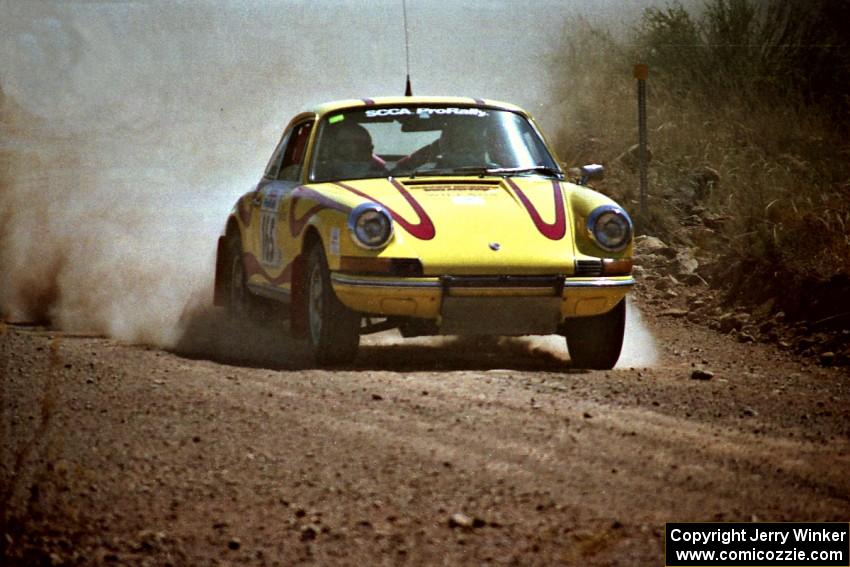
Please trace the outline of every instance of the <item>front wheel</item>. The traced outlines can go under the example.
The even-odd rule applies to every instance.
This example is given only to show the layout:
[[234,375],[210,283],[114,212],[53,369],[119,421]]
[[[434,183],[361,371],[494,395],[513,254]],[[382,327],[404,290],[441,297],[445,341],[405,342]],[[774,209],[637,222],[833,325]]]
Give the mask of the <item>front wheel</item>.
[[309,252],[307,270],[307,316],[309,329],[308,340],[317,363],[321,365],[344,364],[355,359],[359,345],[360,315],[344,306],[337,298],[331,286],[329,270],[322,245],[317,242]]
[[610,311],[601,315],[573,319],[568,321],[565,334],[569,353],[573,365],[578,368],[597,369],[606,370],[614,367],[620,355],[622,347],[625,327],[626,303],[624,298]]

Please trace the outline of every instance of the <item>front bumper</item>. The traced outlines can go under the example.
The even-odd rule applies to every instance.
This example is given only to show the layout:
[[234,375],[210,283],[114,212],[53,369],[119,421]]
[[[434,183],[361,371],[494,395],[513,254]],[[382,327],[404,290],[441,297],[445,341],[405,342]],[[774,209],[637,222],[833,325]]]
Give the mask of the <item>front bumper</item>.
[[[563,319],[597,315],[607,312],[623,299],[635,282],[633,276],[599,277],[534,276],[494,276],[394,278],[333,273],[331,277],[334,290],[342,303],[355,311],[383,316],[409,316],[436,320],[451,329],[467,313],[495,311],[511,313],[509,319],[517,319],[517,327],[533,327],[530,334],[538,327],[556,327]],[[495,328],[491,334],[515,334],[519,333],[496,332]]]

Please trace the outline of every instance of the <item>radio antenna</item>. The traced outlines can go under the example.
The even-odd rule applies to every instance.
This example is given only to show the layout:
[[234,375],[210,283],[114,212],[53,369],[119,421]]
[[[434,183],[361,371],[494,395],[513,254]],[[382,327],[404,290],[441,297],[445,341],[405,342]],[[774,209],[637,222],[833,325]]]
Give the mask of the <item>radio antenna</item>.
[[405,44],[406,66],[406,79],[405,96],[412,96],[412,88],[410,78],[410,66],[409,47],[408,28],[406,4],[406,0],[402,0],[403,10]]

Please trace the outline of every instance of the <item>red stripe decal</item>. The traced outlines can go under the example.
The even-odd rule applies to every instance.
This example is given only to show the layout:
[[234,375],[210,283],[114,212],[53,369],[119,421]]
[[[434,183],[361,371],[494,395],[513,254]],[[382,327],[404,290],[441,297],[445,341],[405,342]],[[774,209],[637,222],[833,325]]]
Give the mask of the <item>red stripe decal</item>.
[[523,192],[510,178],[506,178],[507,183],[516,194],[528,212],[535,225],[541,234],[552,240],[559,240],[564,237],[566,230],[566,218],[563,195],[560,184],[556,181],[552,181],[554,197],[555,221],[551,224],[547,223],[543,221],[539,213],[529,199]]
[[269,283],[273,285],[281,285],[279,284],[290,282],[292,277],[292,263],[288,264],[284,269],[281,274],[274,278],[265,271],[256,257],[250,253],[243,253],[243,264],[248,277],[258,274],[262,277]]
[[[302,231],[311,217],[320,211],[326,209],[333,209],[346,213],[350,212],[351,208],[336,202],[313,190],[298,186],[291,194],[292,198],[290,206],[289,219],[290,234],[295,238]],[[306,213],[299,218],[295,218],[295,210],[297,202],[302,198],[308,198],[318,203],[309,209]]]
[[391,178],[389,180],[393,186],[397,189],[417,214],[418,218],[418,224],[413,224],[403,218],[395,211],[377,199],[353,187],[341,182],[335,182],[335,184],[357,195],[384,206],[390,213],[395,221],[414,237],[423,240],[430,240],[434,238],[436,232],[433,223],[430,218],[422,207],[404,186],[396,180]]
[[298,197],[293,198],[291,203],[289,224],[290,228],[290,233],[292,237],[297,237],[306,225],[309,220],[313,215],[326,208],[324,205],[319,204],[311,208],[301,217],[297,219],[295,217],[295,206],[298,201]]

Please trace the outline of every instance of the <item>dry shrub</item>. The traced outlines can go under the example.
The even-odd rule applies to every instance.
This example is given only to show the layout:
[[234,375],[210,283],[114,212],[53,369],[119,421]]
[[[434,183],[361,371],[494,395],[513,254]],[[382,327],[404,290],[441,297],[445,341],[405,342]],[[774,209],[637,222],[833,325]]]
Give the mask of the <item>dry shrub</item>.
[[[698,18],[679,5],[649,9],[627,39],[620,40],[582,20],[569,23],[553,64],[559,69],[552,87],[562,101],[563,125],[555,140],[560,154],[570,164],[599,160],[607,166],[609,176],[602,189],[623,201],[633,213],[638,214],[638,174],[627,149],[637,142],[636,84],[632,76],[632,64],[645,61],[651,66],[648,84],[648,121],[651,152],[649,210],[643,212],[644,231],[679,243],[695,245],[692,235],[680,229],[692,214],[726,221],[712,227],[714,237],[698,242],[719,258],[717,278],[737,292],[757,280],[759,295],[793,292],[813,281],[826,281],[850,274],[850,147],[846,129],[847,101],[834,97],[820,77],[790,82],[789,76],[807,77],[805,67],[850,57],[803,41],[808,28],[827,25],[824,15],[834,12],[836,1],[806,2],[808,16],[802,17],[782,2],[753,3],[748,0],[708,0]],[[836,88],[846,83],[847,59],[834,75]],[[816,37],[835,37],[826,27]]]

